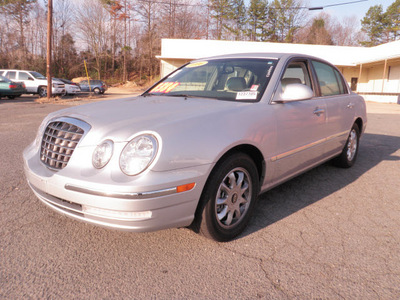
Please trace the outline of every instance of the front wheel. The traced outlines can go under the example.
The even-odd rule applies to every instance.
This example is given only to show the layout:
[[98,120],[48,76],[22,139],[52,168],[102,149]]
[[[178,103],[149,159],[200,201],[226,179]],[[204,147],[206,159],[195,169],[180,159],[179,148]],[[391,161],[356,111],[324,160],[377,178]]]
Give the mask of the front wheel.
[[259,179],[257,169],[252,159],[246,155],[241,153],[237,153],[229,156],[219,163],[211,174],[207,182],[200,201],[203,208],[200,221],[199,232],[206,237],[219,241],[229,241],[241,233],[245,228],[250,218],[255,205],[259,190]]
[[353,166],[356,160],[358,152],[359,144],[360,132],[359,128],[357,124],[354,124],[349,134],[348,138],[344,147],[341,154],[333,160],[334,165],[344,168],[348,168]]
[[40,87],[38,91],[39,97],[40,97],[42,98],[47,96],[47,87]]
[[17,97],[14,95],[8,95],[7,97],[10,99],[14,99]]

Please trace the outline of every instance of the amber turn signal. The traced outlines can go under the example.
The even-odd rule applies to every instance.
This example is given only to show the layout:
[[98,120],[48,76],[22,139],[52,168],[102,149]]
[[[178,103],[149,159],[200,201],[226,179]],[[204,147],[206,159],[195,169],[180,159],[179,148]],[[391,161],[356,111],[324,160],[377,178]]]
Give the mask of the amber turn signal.
[[191,184],[187,184],[179,186],[176,189],[177,193],[183,192],[191,190],[195,187],[195,183],[189,183]]

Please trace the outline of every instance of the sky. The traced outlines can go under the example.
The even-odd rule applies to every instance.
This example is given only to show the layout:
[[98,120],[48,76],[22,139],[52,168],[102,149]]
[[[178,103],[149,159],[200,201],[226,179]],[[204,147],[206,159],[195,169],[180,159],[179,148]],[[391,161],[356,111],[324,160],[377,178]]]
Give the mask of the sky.
[[[386,11],[387,7],[396,1],[394,0],[370,0],[356,3],[323,8],[325,9],[321,10],[310,11],[310,15],[313,16],[313,14],[317,15],[321,12],[329,13],[332,17],[336,17],[338,20],[342,20],[345,17],[351,17],[356,16],[357,19],[360,20],[364,17],[370,7],[381,4],[383,6],[383,10]],[[315,7],[326,6],[336,4],[352,2],[358,0],[305,0],[305,3],[308,3],[307,7]]]

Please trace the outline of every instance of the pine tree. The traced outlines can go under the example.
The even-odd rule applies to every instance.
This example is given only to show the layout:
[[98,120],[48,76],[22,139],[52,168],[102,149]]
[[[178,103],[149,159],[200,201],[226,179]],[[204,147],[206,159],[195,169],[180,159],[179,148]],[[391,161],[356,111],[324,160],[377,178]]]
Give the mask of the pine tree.
[[400,33],[400,0],[397,0],[391,4],[387,9],[385,14],[385,18],[387,22],[387,33],[389,40],[397,40],[400,36],[399,31]]
[[230,4],[227,13],[227,18],[229,21],[224,26],[224,28],[233,34],[235,40],[242,40],[245,24],[246,26],[246,9],[245,5],[244,0],[230,0]]
[[251,41],[263,40],[263,29],[266,23],[267,17],[268,2],[265,0],[251,0],[250,3],[247,14],[248,14],[248,26],[247,35]]
[[384,12],[383,14],[383,9],[382,5],[376,5],[371,7],[370,7],[365,16],[361,21],[362,27],[362,31],[366,33],[369,39],[370,40],[361,42],[362,45],[369,46],[375,46],[380,44],[385,41],[384,38],[384,34],[387,26],[387,22]]

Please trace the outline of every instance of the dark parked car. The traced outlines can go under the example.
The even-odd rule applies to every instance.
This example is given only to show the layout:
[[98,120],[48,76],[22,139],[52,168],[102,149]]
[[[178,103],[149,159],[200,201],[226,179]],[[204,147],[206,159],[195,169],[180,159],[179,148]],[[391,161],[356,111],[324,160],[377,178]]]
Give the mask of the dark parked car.
[[26,89],[24,83],[20,83],[14,82],[9,79],[5,77],[0,75],[0,98],[4,97],[8,97],[9,99],[13,99],[22,95],[20,94],[26,93]]
[[80,86],[82,92],[93,92],[96,94],[104,94],[107,89],[107,87],[106,83],[100,80],[84,80],[79,83],[79,87]]

